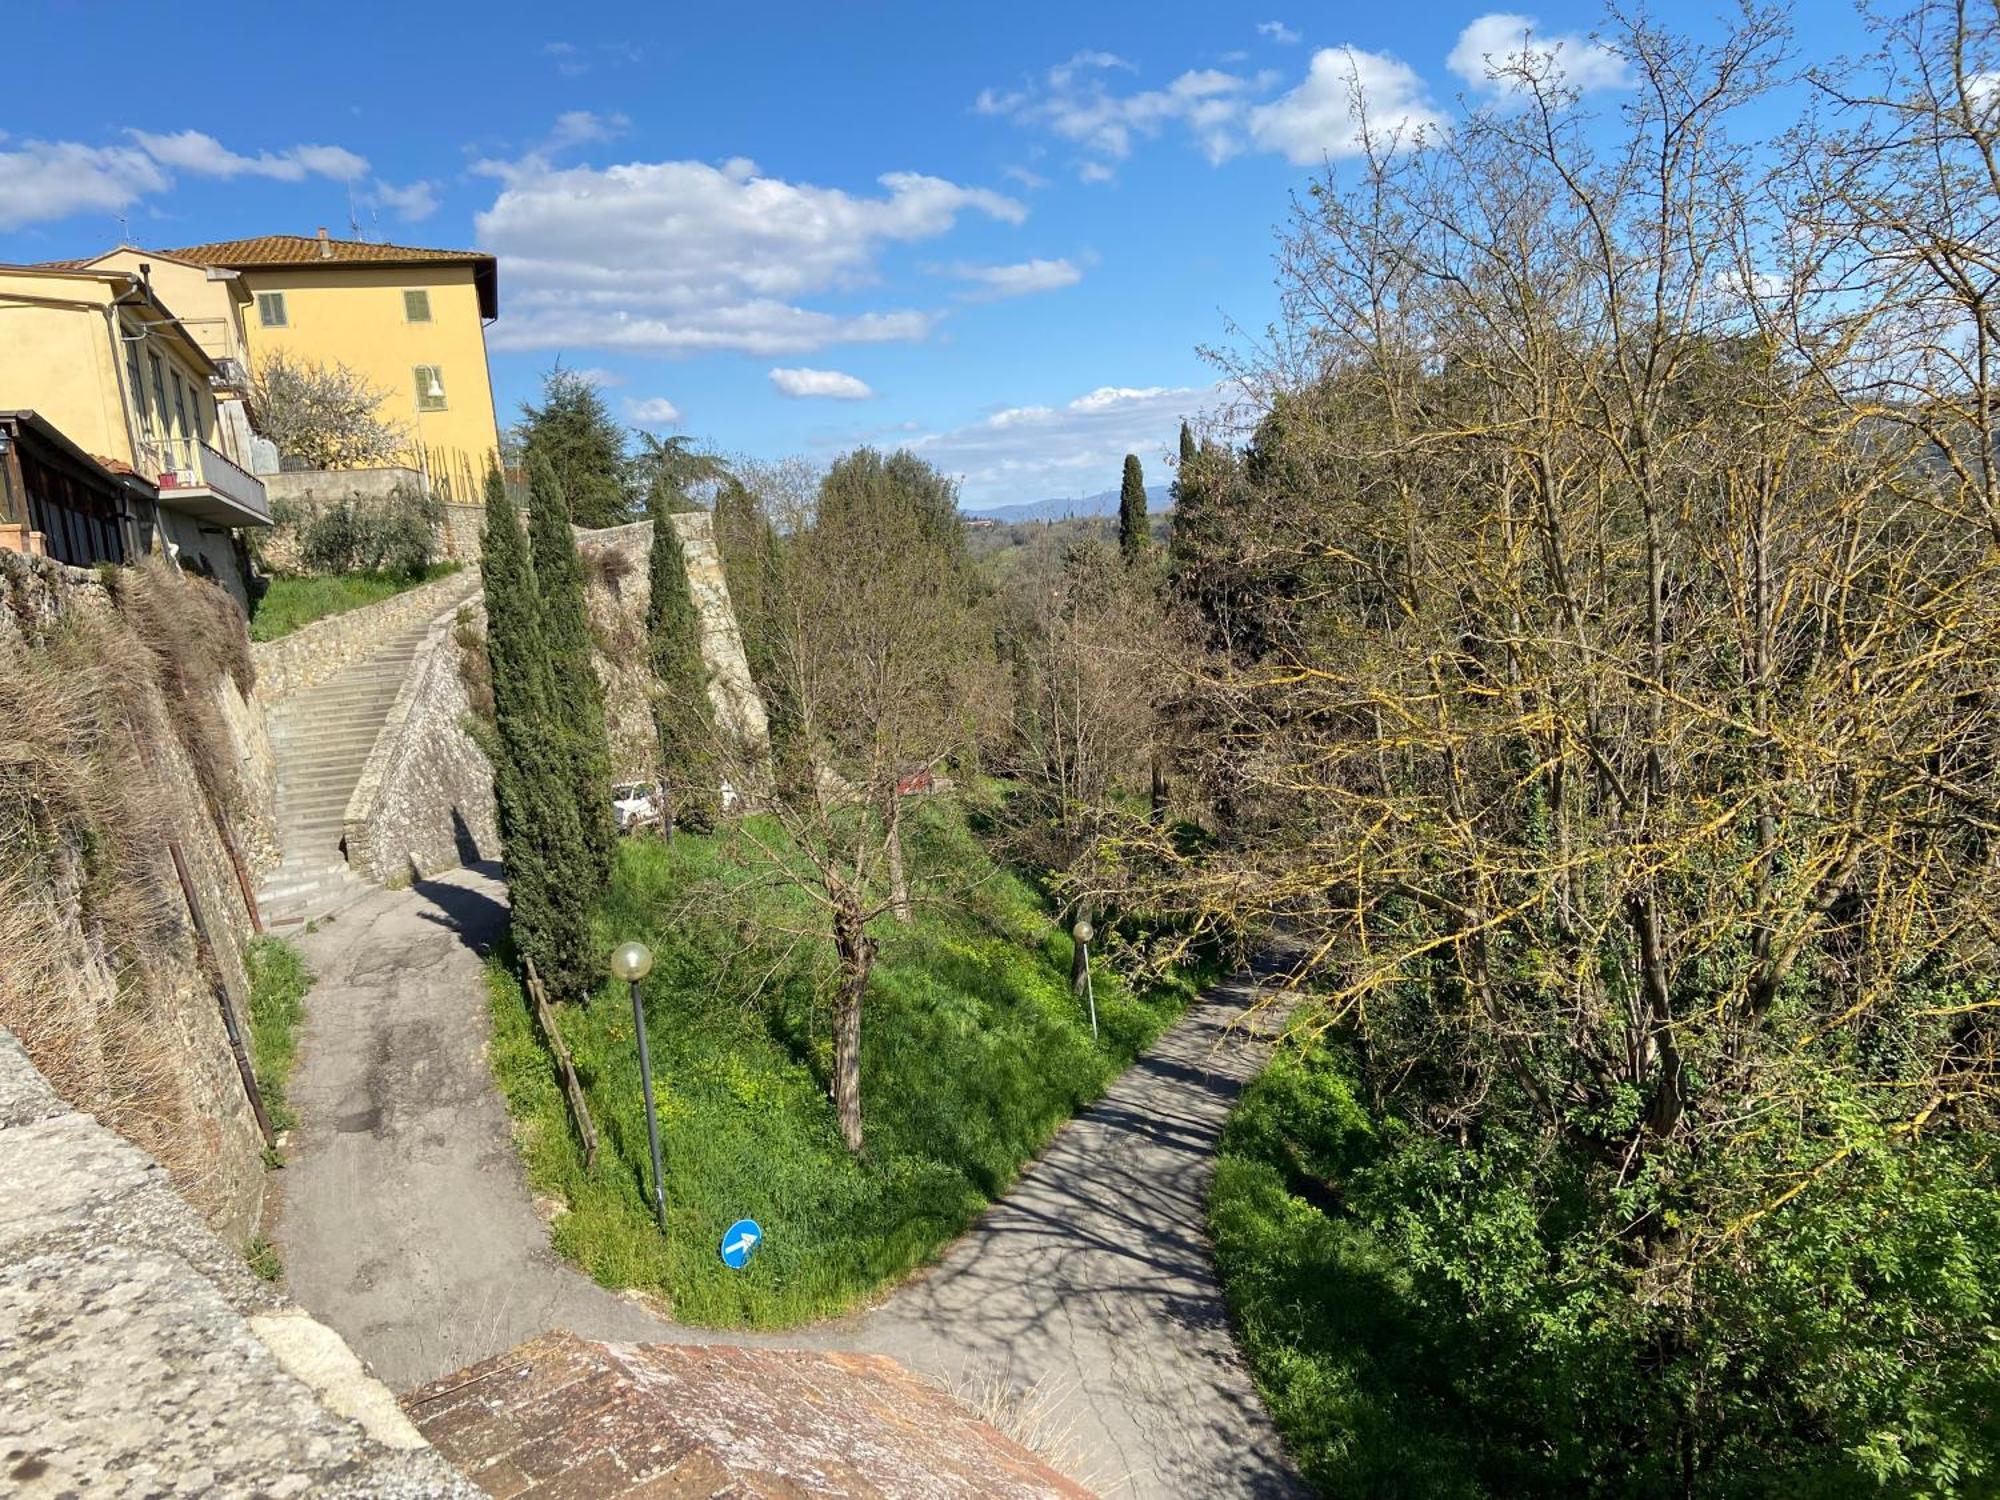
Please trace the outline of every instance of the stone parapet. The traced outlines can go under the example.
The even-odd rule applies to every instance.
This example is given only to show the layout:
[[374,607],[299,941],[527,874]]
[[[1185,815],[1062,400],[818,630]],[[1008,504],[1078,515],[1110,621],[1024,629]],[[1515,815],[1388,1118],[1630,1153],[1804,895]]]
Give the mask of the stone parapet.
[[107,1129],[60,1103],[9,1033],[0,1028],[0,1446],[12,1495],[153,1497],[252,1494],[424,1500],[472,1500],[479,1492],[458,1476],[398,1412],[393,1398],[334,1333],[292,1305],[201,1224],[156,1162]]
[[349,865],[360,877],[385,885],[399,878],[422,878],[461,864],[498,857],[499,844],[490,764],[465,729],[472,710],[459,669],[455,614],[438,619],[419,648],[347,805],[344,835]]
[[267,711],[375,653],[389,639],[427,619],[443,614],[477,593],[480,585],[478,569],[468,567],[364,608],[322,618],[276,640],[252,645],[257,678],[257,697]]

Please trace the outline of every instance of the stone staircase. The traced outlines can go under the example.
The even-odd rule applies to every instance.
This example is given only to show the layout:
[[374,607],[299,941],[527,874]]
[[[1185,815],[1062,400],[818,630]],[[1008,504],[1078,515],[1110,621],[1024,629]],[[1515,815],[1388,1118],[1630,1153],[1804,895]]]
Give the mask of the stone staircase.
[[372,655],[282,704],[270,716],[269,729],[277,772],[276,818],[281,859],[268,873],[257,899],[266,926],[278,931],[332,914],[373,888],[350,872],[342,845],[344,815],[365,764],[431,623],[427,618],[386,639]]

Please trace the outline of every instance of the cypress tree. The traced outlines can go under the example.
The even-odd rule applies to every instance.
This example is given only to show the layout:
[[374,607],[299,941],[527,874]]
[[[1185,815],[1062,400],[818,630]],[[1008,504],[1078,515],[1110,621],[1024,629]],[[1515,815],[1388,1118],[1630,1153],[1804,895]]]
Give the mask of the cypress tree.
[[611,804],[609,754],[602,686],[596,671],[586,611],[582,567],[561,488],[552,465],[542,454],[530,454],[530,536],[552,692],[551,705],[569,767],[567,781],[574,797],[585,857],[578,873],[586,896],[593,902],[607,886],[615,854],[616,822]]
[[664,495],[654,499],[652,544],[649,558],[648,645],[653,678],[654,714],[665,793],[665,818],[669,837],[678,822],[698,828],[713,826],[718,796],[713,720],[707,689],[708,674],[700,649],[701,623],[689,589],[685,552]]
[[1140,557],[1147,545],[1147,503],[1141,462],[1135,454],[1125,456],[1119,505],[1118,522],[1119,545],[1122,554],[1129,561]]
[[532,960],[553,996],[578,999],[590,989],[594,969],[588,924],[590,897],[577,880],[584,853],[552,699],[553,691],[540,600],[526,537],[497,468],[489,470],[481,564],[495,712],[495,788],[515,947],[522,960]]

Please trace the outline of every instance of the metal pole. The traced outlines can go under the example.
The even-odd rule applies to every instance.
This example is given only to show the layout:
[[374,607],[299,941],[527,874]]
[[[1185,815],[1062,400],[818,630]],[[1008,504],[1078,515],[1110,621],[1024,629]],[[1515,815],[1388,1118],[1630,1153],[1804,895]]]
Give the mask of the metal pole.
[[630,981],[630,987],[642,1080],[642,1087],[653,1176],[652,1185],[657,1220],[663,1233],[667,1230],[663,1190],[663,1173],[656,1112],[651,1078],[649,1048],[640,981]]
[[1083,954],[1085,988],[1088,1002],[1094,1044],[1098,1041],[1098,1024],[1094,998],[1094,987],[1090,971],[1088,946],[1087,942],[1082,944]]

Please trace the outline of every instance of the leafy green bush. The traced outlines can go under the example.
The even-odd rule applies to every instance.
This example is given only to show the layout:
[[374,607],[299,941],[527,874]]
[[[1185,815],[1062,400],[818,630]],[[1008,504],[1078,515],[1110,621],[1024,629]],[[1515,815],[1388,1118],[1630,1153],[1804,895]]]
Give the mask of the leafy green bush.
[[[601,948],[635,935],[653,946],[657,962],[645,986],[665,1167],[669,1233],[663,1237],[651,1221],[645,1132],[628,994],[612,984],[559,1015],[602,1140],[596,1170],[586,1173],[548,1055],[506,962],[492,963],[493,1064],[516,1120],[531,1183],[569,1205],[554,1227],[554,1243],[603,1283],[664,1293],[678,1318],[704,1324],[774,1326],[839,1312],[928,1259],[1009,1184],[1056,1128],[1102,1089],[1193,995],[1199,976],[1185,974],[1142,994],[1106,973],[1097,987],[1103,1041],[1093,1047],[1087,1020],[1067,989],[1069,940],[1031,886],[990,858],[954,804],[938,797],[912,809],[907,841],[920,896],[957,898],[923,906],[912,925],[884,924],[864,1025],[862,1076],[870,1149],[857,1161],[841,1143],[826,1092],[830,1056],[822,955],[792,935],[820,918],[807,898],[757,877],[755,864],[736,860],[728,835],[626,840],[597,932]],[[728,1271],[716,1256],[723,1229],[745,1214],[761,1222],[768,1237],[745,1272]],[[768,843],[782,836],[763,820],[754,829]]]
[[297,1121],[285,1095],[296,1057],[297,1029],[304,1016],[304,999],[315,978],[299,951],[280,937],[265,935],[253,939],[245,951],[245,965],[250,983],[250,1036],[252,1065],[274,1129],[287,1130]]
[[301,563],[307,572],[321,574],[368,573],[418,575],[432,562],[443,509],[438,499],[414,488],[400,486],[379,501],[354,497],[321,507],[302,523],[299,546]]
[[[1654,1305],[1632,1294],[1647,1272],[1627,1241],[1595,1230],[1609,1216],[1594,1171],[1545,1142],[1490,1130],[1461,1143],[1395,1118],[1373,1119],[1354,1092],[1355,1065],[1336,1044],[1283,1055],[1248,1092],[1226,1132],[1210,1209],[1218,1260],[1251,1364],[1273,1415],[1306,1473],[1328,1494],[1713,1496],[1717,1497],[1994,1494],[2000,1401],[2000,1198],[1994,1193],[1993,1146],[1946,1137],[1888,1141],[1839,1165],[1838,1191],[1807,1195],[1747,1227],[1732,1258],[1697,1270],[1693,1303]],[[1702,1420],[1699,1447],[1662,1441],[1693,1412]]]

